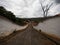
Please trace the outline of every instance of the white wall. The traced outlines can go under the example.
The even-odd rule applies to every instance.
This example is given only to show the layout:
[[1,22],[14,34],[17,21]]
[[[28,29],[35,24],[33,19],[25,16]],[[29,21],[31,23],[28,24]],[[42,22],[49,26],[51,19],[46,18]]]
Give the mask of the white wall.
[[13,23],[7,19],[2,17],[0,17],[0,36],[4,36],[8,35],[14,31],[16,29],[17,30],[21,30],[27,27],[27,25],[25,26],[20,26],[16,24]]
[[60,17],[58,17],[51,19],[47,20],[42,23],[39,23],[38,26],[35,26],[33,27],[39,30],[40,29],[44,32],[48,34],[52,34],[56,36],[60,37]]

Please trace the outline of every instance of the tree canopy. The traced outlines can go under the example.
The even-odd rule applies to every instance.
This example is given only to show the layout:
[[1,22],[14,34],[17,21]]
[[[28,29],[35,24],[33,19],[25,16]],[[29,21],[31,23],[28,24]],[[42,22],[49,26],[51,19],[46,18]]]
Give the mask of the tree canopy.
[[14,22],[15,23],[16,23],[20,25],[24,25],[24,19],[22,19],[15,17],[15,16],[11,11],[7,11],[4,7],[0,6],[0,15],[5,17]]

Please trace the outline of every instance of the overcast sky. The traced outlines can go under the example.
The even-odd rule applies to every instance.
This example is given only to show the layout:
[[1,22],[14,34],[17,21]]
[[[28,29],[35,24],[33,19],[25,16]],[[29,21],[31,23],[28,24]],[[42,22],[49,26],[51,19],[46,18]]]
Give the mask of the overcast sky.
[[[40,4],[39,0],[0,0],[0,6],[4,6],[7,10],[11,11],[18,17],[24,18],[23,17],[25,18],[26,16],[27,18],[34,17],[39,17],[43,16],[43,14]],[[46,4],[54,3],[53,4],[50,9],[48,15],[54,15],[60,13],[60,0],[47,0],[43,3],[44,7]],[[42,0],[42,1],[43,1],[44,0]]]

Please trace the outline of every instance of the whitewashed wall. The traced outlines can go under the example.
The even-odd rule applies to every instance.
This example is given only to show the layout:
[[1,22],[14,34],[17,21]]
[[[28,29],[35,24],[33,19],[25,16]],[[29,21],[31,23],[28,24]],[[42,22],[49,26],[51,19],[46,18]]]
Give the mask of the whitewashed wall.
[[39,30],[40,29],[44,32],[48,34],[51,34],[52,36],[52,34],[56,36],[60,37],[60,17],[55,17],[57,18],[54,18],[47,20],[42,23],[39,23],[38,26],[35,26],[33,27]]
[[27,26],[28,25],[24,26],[20,26],[18,25],[13,23],[7,19],[0,16],[0,36],[4,36],[8,35],[14,31],[16,28],[16,30],[20,30],[26,28]]

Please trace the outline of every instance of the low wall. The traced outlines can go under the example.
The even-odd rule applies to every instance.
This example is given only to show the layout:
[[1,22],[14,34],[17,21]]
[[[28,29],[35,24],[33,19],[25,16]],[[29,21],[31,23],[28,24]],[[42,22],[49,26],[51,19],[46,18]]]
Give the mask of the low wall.
[[38,30],[40,29],[44,32],[51,35],[56,36],[60,38],[60,17],[58,17],[50,19],[38,24],[39,25],[33,27]]
[[27,26],[28,25],[22,26],[18,26],[20,25],[15,24],[9,20],[5,18],[1,17],[0,18],[0,36],[4,36],[8,35],[14,31],[15,30],[21,30],[26,28]]

